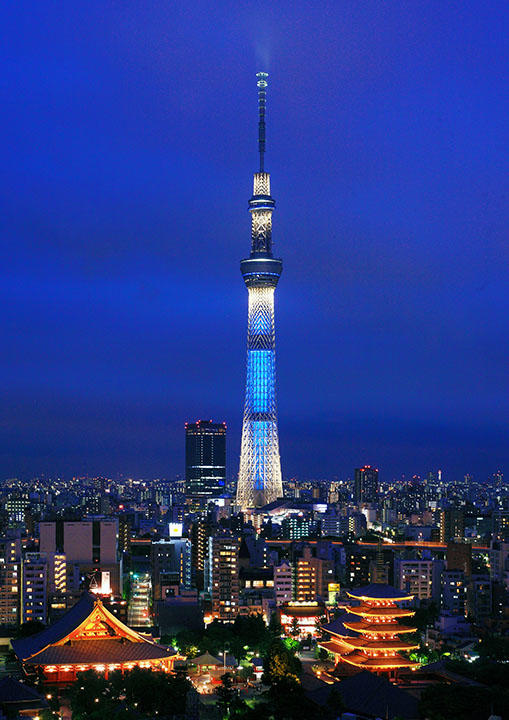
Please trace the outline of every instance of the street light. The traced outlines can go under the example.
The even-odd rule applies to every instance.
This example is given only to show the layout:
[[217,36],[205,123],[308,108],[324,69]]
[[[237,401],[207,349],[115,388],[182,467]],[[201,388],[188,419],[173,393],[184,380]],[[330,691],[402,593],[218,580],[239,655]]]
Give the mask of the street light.
[[226,652],[230,650],[230,647],[228,643],[225,643],[223,653],[223,669],[225,672],[226,668]]

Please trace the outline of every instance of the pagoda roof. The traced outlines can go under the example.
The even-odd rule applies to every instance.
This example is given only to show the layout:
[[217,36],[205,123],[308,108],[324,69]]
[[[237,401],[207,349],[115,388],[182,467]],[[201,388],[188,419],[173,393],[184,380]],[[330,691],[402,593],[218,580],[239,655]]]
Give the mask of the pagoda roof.
[[342,615],[337,617],[332,621],[328,623],[321,626],[323,630],[333,635],[344,636],[348,636],[355,637],[356,634],[349,629],[344,625],[344,621],[348,619],[348,613],[343,613]]
[[127,626],[106,609],[98,597],[85,593],[76,604],[59,619],[55,624],[32,636],[12,641],[12,648],[20,661],[34,665],[105,663],[118,663],[139,660],[162,659],[175,655],[175,650],[161,646]]
[[379,657],[371,657],[360,651],[356,651],[342,656],[341,660],[356,666],[374,669],[379,668],[386,669],[404,667],[418,667],[419,663],[408,660],[397,653],[391,656]]
[[415,649],[419,647],[419,644],[414,642],[406,642],[403,640],[398,639],[384,640],[371,640],[363,636],[352,638],[346,638],[342,641],[350,647],[358,649],[363,649],[367,651],[372,650],[381,650],[404,651]]
[[414,632],[418,628],[401,625],[397,623],[372,623],[365,620],[349,622],[344,623],[346,627],[353,631],[361,633],[388,634],[394,634]]
[[347,590],[348,595],[359,600],[366,599],[379,600],[401,600],[411,600],[414,596],[397,589],[387,584],[379,583],[371,583],[371,584],[358,588]]
[[349,613],[362,616],[379,617],[398,617],[411,616],[415,615],[415,611],[408,609],[397,607],[378,607],[362,603],[361,605],[354,607],[353,606],[349,608]]
[[335,638],[329,641],[318,641],[318,646],[332,653],[341,654],[347,653],[351,651],[351,646],[345,643],[340,640]]
[[104,640],[81,640],[68,645],[51,645],[27,660],[26,664],[41,665],[61,665],[84,664],[118,664],[148,660],[166,659],[175,655],[175,651],[148,641],[144,642],[123,642],[119,640]]

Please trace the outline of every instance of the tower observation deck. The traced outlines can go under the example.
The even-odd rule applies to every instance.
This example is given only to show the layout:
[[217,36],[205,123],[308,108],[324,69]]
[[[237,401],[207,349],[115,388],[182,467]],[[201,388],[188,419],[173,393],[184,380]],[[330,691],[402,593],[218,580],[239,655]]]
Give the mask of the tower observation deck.
[[276,391],[275,348],[274,292],[282,272],[282,260],[274,258],[272,252],[272,214],[275,204],[270,192],[270,175],[264,170],[265,138],[265,121],[267,73],[259,72],[257,76],[259,114],[258,141],[260,164],[259,171],[254,174],[253,195],[249,201],[249,211],[251,215],[251,251],[249,257],[240,261],[241,272],[248,291],[247,375],[243,422],[239,475],[237,489],[237,504],[244,510],[265,505],[282,496],[282,483],[277,422]]

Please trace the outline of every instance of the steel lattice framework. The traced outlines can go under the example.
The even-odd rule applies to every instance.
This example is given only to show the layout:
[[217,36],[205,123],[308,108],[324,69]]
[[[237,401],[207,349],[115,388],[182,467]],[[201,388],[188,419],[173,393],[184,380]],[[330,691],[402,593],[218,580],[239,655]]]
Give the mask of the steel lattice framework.
[[260,171],[254,175],[253,196],[249,202],[252,230],[251,256],[241,262],[241,269],[248,292],[249,301],[247,351],[247,373],[239,474],[237,490],[237,503],[243,510],[265,505],[282,496],[282,483],[277,421],[275,351],[274,292],[282,270],[282,261],[272,257],[272,213],[275,203],[270,194],[270,175],[263,170],[263,158],[265,150],[265,95],[267,73],[258,73],[259,107],[259,137]]

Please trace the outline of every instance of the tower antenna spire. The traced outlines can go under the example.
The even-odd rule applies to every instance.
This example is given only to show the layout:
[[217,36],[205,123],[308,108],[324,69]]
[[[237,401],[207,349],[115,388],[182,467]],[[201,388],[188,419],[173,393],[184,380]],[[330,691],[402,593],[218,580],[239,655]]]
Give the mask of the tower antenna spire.
[[268,73],[264,72],[258,72],[256,75],[257,79],[258,95],[259,120],[258,125],[258,144],[260,159],[260,172],[264,172],[265,135],[265,119],[266,97],[266,93]]

